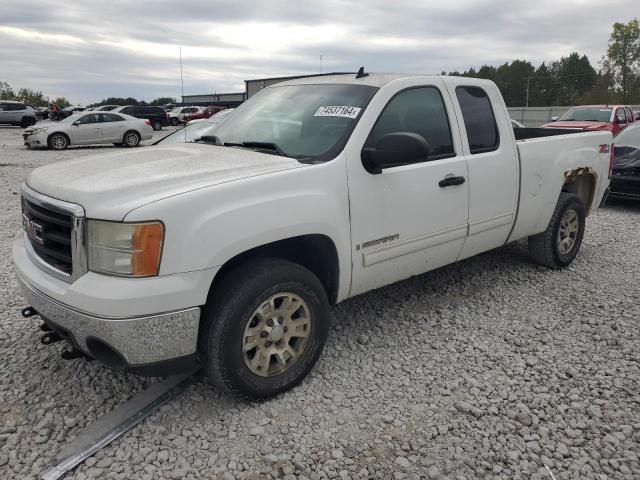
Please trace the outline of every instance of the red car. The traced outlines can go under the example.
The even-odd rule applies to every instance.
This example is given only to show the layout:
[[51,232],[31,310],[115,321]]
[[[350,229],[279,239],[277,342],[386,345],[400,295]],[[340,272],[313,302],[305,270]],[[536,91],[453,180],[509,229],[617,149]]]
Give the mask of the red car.
[[206,119],[219,112],[226,109],[226,107],[218,106],[211,106],[203,108],[202,110],[189,114],[185,115],[185,123],[197,119]]
[[567,112],[555,121],[542,125],[543,128],[561,128],[578,129],[592,131],[608,130],[612,132],[614,136],[627,126],[635,122],[633,111],[629,106],[621,105],[591,105],[587,106],[579,106],[570,108]]

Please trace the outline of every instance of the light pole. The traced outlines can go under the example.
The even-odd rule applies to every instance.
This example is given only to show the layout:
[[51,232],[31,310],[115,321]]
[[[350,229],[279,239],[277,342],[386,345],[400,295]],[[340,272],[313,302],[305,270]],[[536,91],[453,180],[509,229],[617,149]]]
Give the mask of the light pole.
[[179,48],[180,68],[181,91],[181,103],[185,102],[184,101],[184,92],[183,73],[182,59],[181,50],[181,45]]

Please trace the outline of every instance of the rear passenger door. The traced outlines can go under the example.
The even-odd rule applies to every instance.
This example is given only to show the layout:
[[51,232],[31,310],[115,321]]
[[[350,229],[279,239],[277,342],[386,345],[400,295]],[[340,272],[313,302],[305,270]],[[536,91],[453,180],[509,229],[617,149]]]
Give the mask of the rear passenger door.
[[[396,82],[378,93],[355,130],[346,150],[352,237],[352,295],[356,294],[454,262],[460,253],[467,231],[469,183],[466,161],[457,135],[453,135],[451,125],[455,125],[455,114],[441,79],[435,78],[427,85],[424,78],[407,78]],[[431,147],[427,157],[410,164],[383,169],[381,173],[370,173],[362,164],[362,150],[373,147],[384,134],[407,132],[423,136]]]
[[102,132],[102,138],[105,143],[121,143],[124,135],[125,125],[124,118],[117,114],[105,113],[101,113],[100,116],[101,120],[100,125]]
[[519,164],[513,131],[505,104],[496,86],[488,82],[482,86],[469,85],[465,78],[446,78],[449,94],[455,106],[463,147],[463,155],[467,160],[470,190],[469,197],[469,230],[460,258],[466,258],[502,245],[506,242],[515,220],[519,179]]

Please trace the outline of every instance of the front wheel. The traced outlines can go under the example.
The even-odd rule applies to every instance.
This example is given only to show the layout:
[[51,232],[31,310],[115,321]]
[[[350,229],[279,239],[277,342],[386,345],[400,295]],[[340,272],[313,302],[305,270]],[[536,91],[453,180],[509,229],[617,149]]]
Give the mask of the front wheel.
[[179,124],[179,120],[176,118],[171,118],[171,125],[174,126],[178,126]]
[[48,141],[48,145],[50,149],[55,150],[63,150],[67,148],[69,144],[69,138],[65,134],[59,133],[55,133],[49,137]]
[[156,121],[152,123],[152,129],[155,131],[161,131],[163,126],[161,122],[157,121]]
[[203,327],[199,344],[199,351],[206,375],[218,389],[247,398],[255,399],[268,397],[291,388],[300,383],[311,370],[321,354],[328,332],[328,300],[322,284],[314,274],[298,264],[278,259],[267,258],[248,262],[226,275],[218,290],[213,292],[204,310]]
[[567,192],[562,192],[546,231],[528,238],[529,253],[535,262],[553,268],[563,268],[569,265],[578,254],[583,238],[585,227],[585,211],[582,202],[578,196]]

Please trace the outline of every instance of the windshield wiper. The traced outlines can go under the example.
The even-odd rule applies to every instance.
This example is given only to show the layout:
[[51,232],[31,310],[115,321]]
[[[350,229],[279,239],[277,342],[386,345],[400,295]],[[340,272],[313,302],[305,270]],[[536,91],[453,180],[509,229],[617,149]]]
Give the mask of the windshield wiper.
[[267,153],[273,152],[278,155],[283,156],[289,156],[275,143],[270,142],[250,141],[246,141],[241,143],[224,143],[224,146],[230,146],[241,147],[259,150],[267,151]]
[[222,146],[223,145],[220,139],[215,135],[203,135],[203,136],[193,139],[193,142],[196,142],[211,143],[218,146]]

